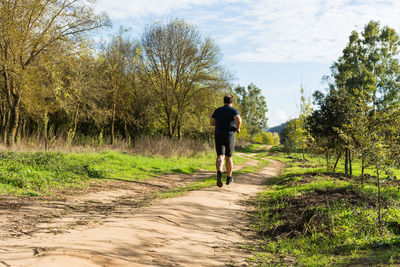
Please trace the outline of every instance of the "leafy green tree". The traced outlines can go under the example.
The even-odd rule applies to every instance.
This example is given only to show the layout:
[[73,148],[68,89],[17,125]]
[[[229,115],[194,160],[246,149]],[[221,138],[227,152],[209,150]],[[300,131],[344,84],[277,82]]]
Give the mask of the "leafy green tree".
[[109,117],[108,112],[103,105],[104,101],[104,92],[100,90],[99,83],[104,72],[102,68],[100,59],[94,55],[90,47],[83,46],[73,55],[64,58],[61,65],[62,79],[62,89],[56,94],[61,103],[62,108],[68,118],[67,141],[68,147],[73,141],[77,133],[79,124],[86,121],[91,123],[94,128],[105,123],[105,118]]
[[[343,140],[339,134],[345,124],[349,124],[350,119],[356,116],[355,102],[359,91],[364,93],[373,113],[379,110],[383,110],[390,106],[399,104],[400,76],[400,70],[398,58],[399,37],[394,30],[386,26],[381,28],[378,22],[370,21],[361,33],[353,31],[349,38],[349,42],[343,51],[343,55],[333,64],[331,76],[334,82],[329,82],[329,93],[325,96],[318,92],[315,99],[319,108],[312,115],[308,123],[313,136],[329,157],[328,151],[333,149],[338,151],[338,160],[342,152],[342,146],[346,153],[345,162],[345,172],[352,174],[351,153],[363,150],[347,138]],[[364,153],[358,152],[361,156],[364,164]]]
[[345,124],[341,133],[344,139],[348,139],[348,142],[360,150],[363,158],[367,163],[375,168],[378,190],[378,220],[381,229],[382,220],[381,207],[382,209],[381,198],[381,182],[383,173],[390,177],[393,175],[392,168],[396,167],[399,157],[398,151],[400,143],[398,132],[400,128],[400,114],[399,109],[395,106],[388,107],[383,111],[376,111],[371,107],[368,92],[355,90],[355,95],[354,102],[356,111],[348,124]]
[[263,132],[259,132],[253,136],[253,142],[269,145],[279,145],[279,136],[277,136],[277,133],[274,133],[262,131]]
[[295,151],[296,149],[298,136],[296,135],[297,133],[296,129],[298,124],[298,119],[293,119],[286,122],[285,128],[281,131],[281,132],[280,136],[281,142],[284,146],[285,150],[288,152]]
[[302,155],[304,161],[305,159],[305,151],[307,146],[310,142],[311,136],[307,128],[307,119],[311,114],[312,111],[311,106],[311,101],[305,97],[304,90],[303,86],[302,85],[300,91],[301,95],[300,108],[300,113],[298,121],[297,119],[296,129],[297,143],[299,143],[302,148]]
[[370,21],[361,33],[354,31],[350,35],[348,44],[343,51],[343,55],[332,65],[332,72],[337,88],[343,88],[351,94],[356,90],[365,91],[367,92],[374,110],[384,108],[399,102],[400,84],[400,66],[398,57],[399,51],[399,37],[395,30],[387,26],[381,28],[379,23],[374,21]]
[[242,87],[239,85],[234,89],[235,93],[239,96],[238,103],[240,104],[242,113],[241,115],[248,128],[248,132],[253,135],[261,131],[267,127],[267,121],[266,112],[268,111],[266,102],[265,98],[262,94],[261,89],[252,83],[246,87],[248,88]]
[[331,169],[330,160],[332,154],[336,152],[338,156],[333,169],[334,170],[343,151],[346,147],[346,143],[342,138],[338,130],[343,128],[343,125],[348,122],[352,114],[350,111],[353,104],[346,95],[346,91],[342,89],[337,89],[331,84],[330,89],[326,95],[317,90],[313,95],[315,108],[307,119],[306,123],[309,132],[314,140],[314,144],[319,151],[325,154],[327,170]]
[[220,63],[220,50],[216,44],[209,38],[203,38],[195,27],[181,20],[173,20],[166,24],[154,23],[146,28],[141,40],[141,44],[143,51],[144,69],[145,78],[149,86],[155,90],[156,99],[159,104],[159,114],[163,115],[160,120],[164,127],[168,136],[172,138],[178,133],[179,138],[181,135],[180,130],[185,122],[186,116],[193,108],[196,103],[200,101],[208,101],[210,98],[201,99],[205,96],[210,95],[216,96],[216,93],[228,87],[226,72]]
[[29,72],[35,71],[35,67],[40,65],[35,63],[43,55],[61,51],[56,47],[61,47],[67,44],[79,43],[84,33],[104,26],[108,24],[108,17],[95,15],[93,8],[89,7],[84,0],[43,1],[41,0],[25,0],[15,1],[1,0],[0,5],[0,79],[1,92],[8,106],[9,112],[9,121],[7,125],[6,141],[7,145],[11,146],[15,143],[15,139],[20,119],[21,100],[23,90],[28,90],[25,82]]
[[129,106],[128,101],[133,98],[130,86],[135,80],[140,63],[139,59],[140,53],[138,42],[133,41],[123,35],[127,32],[125,29],[121,28],[119,33],[103,48],[102,59],[103,57],[103,73],[102,86],[106,93],[107,99],[106,103],[109,109],[111,116],[111,133],[110,144],[114,144],[115,140],[115,127],[116,121],[119,117],[123,122],[125,131],[125,135],[127,135],[127,117],[129,113],[126,108]]

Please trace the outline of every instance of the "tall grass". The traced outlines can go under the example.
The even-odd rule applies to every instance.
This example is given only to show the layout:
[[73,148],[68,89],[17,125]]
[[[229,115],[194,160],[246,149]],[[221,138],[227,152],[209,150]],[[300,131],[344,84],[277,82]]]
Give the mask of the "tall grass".
[[[72,145],[68,145],[63,139],[53,139],[48,142],[48,151],[75,153],[88,152],[98,152],[111,150],[128,153],[147,156],[180,157],[189,157],[213,151],[213,145],[203,140],[197,139],[182,138],[181,140],[173,139],[163,136],[143,136],[133,140],[129,139],[115,139],[115,143],[111,145],[105,140],[100,141],[98,138],[88,137],[80,137],[79,141],[74,142]],[[36,138],[32,138],[28,139],[23,139],[19,140],[18,145],[11,148],[6,146],[2,143],[0,143],[0,151],[29,152],[41,152],[45,151],[45,142]]]
[[132,145],[129,150],[132,153],[149,156],[154,156],[154,155],[166,157],[190,157],[198,155],[202,153],[212,151],[210,144],[200,140],[196,140],[183,138],[182,140],[175,140],[162,136],[154,137],[150,137],[144,136],[136,140]]

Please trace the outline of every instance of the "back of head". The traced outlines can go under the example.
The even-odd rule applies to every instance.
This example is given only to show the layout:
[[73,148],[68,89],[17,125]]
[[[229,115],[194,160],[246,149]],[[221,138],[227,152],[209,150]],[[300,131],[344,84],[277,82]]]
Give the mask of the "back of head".
[[224,104],[227,105],[232,104],[234,101],[234,99],[232,95],[225,95],[224,98]]

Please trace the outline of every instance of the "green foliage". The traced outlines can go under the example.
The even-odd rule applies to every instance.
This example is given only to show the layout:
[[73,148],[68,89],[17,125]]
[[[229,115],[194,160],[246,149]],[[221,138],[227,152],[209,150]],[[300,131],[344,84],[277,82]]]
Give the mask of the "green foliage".
[[285,126],[280,135],[282,145],[283,144],[286,151],[295,151],[297,146],[297,142],[296,142],[298,138],[296,130],[299,124],[298,119],[293,119],[285,123],[287,124]]
[[248,88],[242,87],[239,85],[235,88],[235,92],[239,98],[237,102],[240,104],[241,110],[241,115],[244,121],[247,126],[248,131],[251,136],[261,131],[267,127],[267,123],[266,112],[268,111],[266,102],[265,97],[261,95],[261,89],[252,83],[246,87]]
[[[214,169],[214,154],[205,154],[195,157],[168,158],[156,157],[147,157],[120,153],[111,152],[67,154],[51,152],[29,153],[24,153],[4,152],[0,153],[0,194],[35,195],[45,194],[50,194],[69,187],[78,187],[87,186],[93,179],[98,180],[107,179],[130,180],[146,179],[160,175],[164,173],[192,173],[200,169]],[[244,160],[237,158],[238,163]]]
[[[18,141],[33,142],[47,150],[63,142],[69,147],[78,144],[95,144],[94,139],[101,145],[110,144],[115,145],[122,139],[128,143],[144,135],[149,136],[163,135],[172,138],[188,137],[207,140],[212,137],[212,129],[209,124],[209,118],[212,112],[219,104],[222,95],[230,86],[230,75],[220,63],[220,49],[212,39],[202,37],[197,28],[181,20],[172,20],[165,24],[155,23],[146,27],[140,41],[129,37],[129,31],[123,27],[105,43],[97,44],[86,37],[85,32],[108,25],[107,16],[94,15],[94,10],[83,1],[67,1],[59,7],[57,2],[33,0],[29,2],[0,2],[0,27],[2,34],[0,38],[0,117],[2,124],[0,136],[7,145],[12,146]],[[40,25],[36,30],[26,30],[27,25]]]
[[353,31],[349,38],[349,42],[343,52],[343,54],[332,67],[332,72],[337,88],[345,88],[348,93],[352,94],[357,90],[365,91],[371,99],[373,110],[384,108],[399,102],[399,98],[400,82],[398,78],[400,71],[399,60],[397,56],[399,53],[399,37],[395,30],[387,26],[381,27],[379,23],[375,21],[370,21],[360,33]]
[[263,144],[275,146],[273,145],[279,145],[279,135],[276,133],[266,132],[262,131],[255,134],[252,138],[252,140],[253,142]]
[[377,217],[375,210],[378,188],[375,183],[369,183],[364,186],[342,176],[321,173],[324,159],[307,156],[311,161],[298,160],[302,157],[299,153],[288,158],[274,152],[274,157],[286,162],[287,168],[281,176],[268,181],[268,190],[260,194],[257,200],[254,226],[261,236],[258,254],[250,260],[260,265],[286,265],[317,266],[344,265],[383,265],[400,263],[400,250],[397,244],[400,237],[398,223],[400,219],[400,195],[396,186],[389,182],[382,187],[382,194],[384,207],[383,232],[376,223]]
[[[96,15],[93,8],[80,1],[66,0],[61,4],[57,1],[49,1],[33,0],[31,1],[1,1],[0,6],[0,32],[0,62],[1,68],[0,91],[1,107],[5,114],[10,113],[10,120],[2,133],[7,145],[12,146],[17,138],[17,131],[20,121],[21,110],[31,114],[25,118],[35,118],[44,131],[44,138],[47,138],[46,128],[48,120],[48,113],[52,107],[59,107],[55,92],[61,89],[58,68],[53,68],[61,63],[61,59],[70,55],[72,50],[76,50],[84,42],[83,37],[86,33],[109,24],[108,19],[105,15]],[[35,106],[40,107],[36,111]]]
[[[388,27],[380,27],[378,22],[370,21],[361,33],[353,31],[349,38],[349,42],[343,51],[342,55],[332,66],[331,81],[328,76],[325,78],[330,88],[326,96],[319,92],[314,93],[315,103],[318,107],[307,120],[308,129],[315,140],[316,148],[325,153],[327,160],[327,168],[329,168],[329,157],[335,152],[339,154],[346,149],[346,162],[351,162],[348,155],[349,148],[354,153],[359,155],[366,163],[373,162],[381,164],[388,161],[383,158],[367,159],[369,154],[377,152],[383,143],[387,144],[390,138],[386,138],[386,130],[392,124],[387,120],[388,124],[377,123],[376,116],[391,116],[392,110],[399,105],[400,82],[398,78],[400,73],[400,68],[398,56],[399,36],[394,30]],[[396,147],[392,141],[390,147]]]

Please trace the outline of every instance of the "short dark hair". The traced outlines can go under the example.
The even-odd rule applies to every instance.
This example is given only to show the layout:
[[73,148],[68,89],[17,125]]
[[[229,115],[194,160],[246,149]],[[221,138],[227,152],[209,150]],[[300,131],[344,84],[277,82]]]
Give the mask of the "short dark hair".
[[224,98],[224,104],[232,104],[234,101],[234,99],[232,95],[225,95]]

